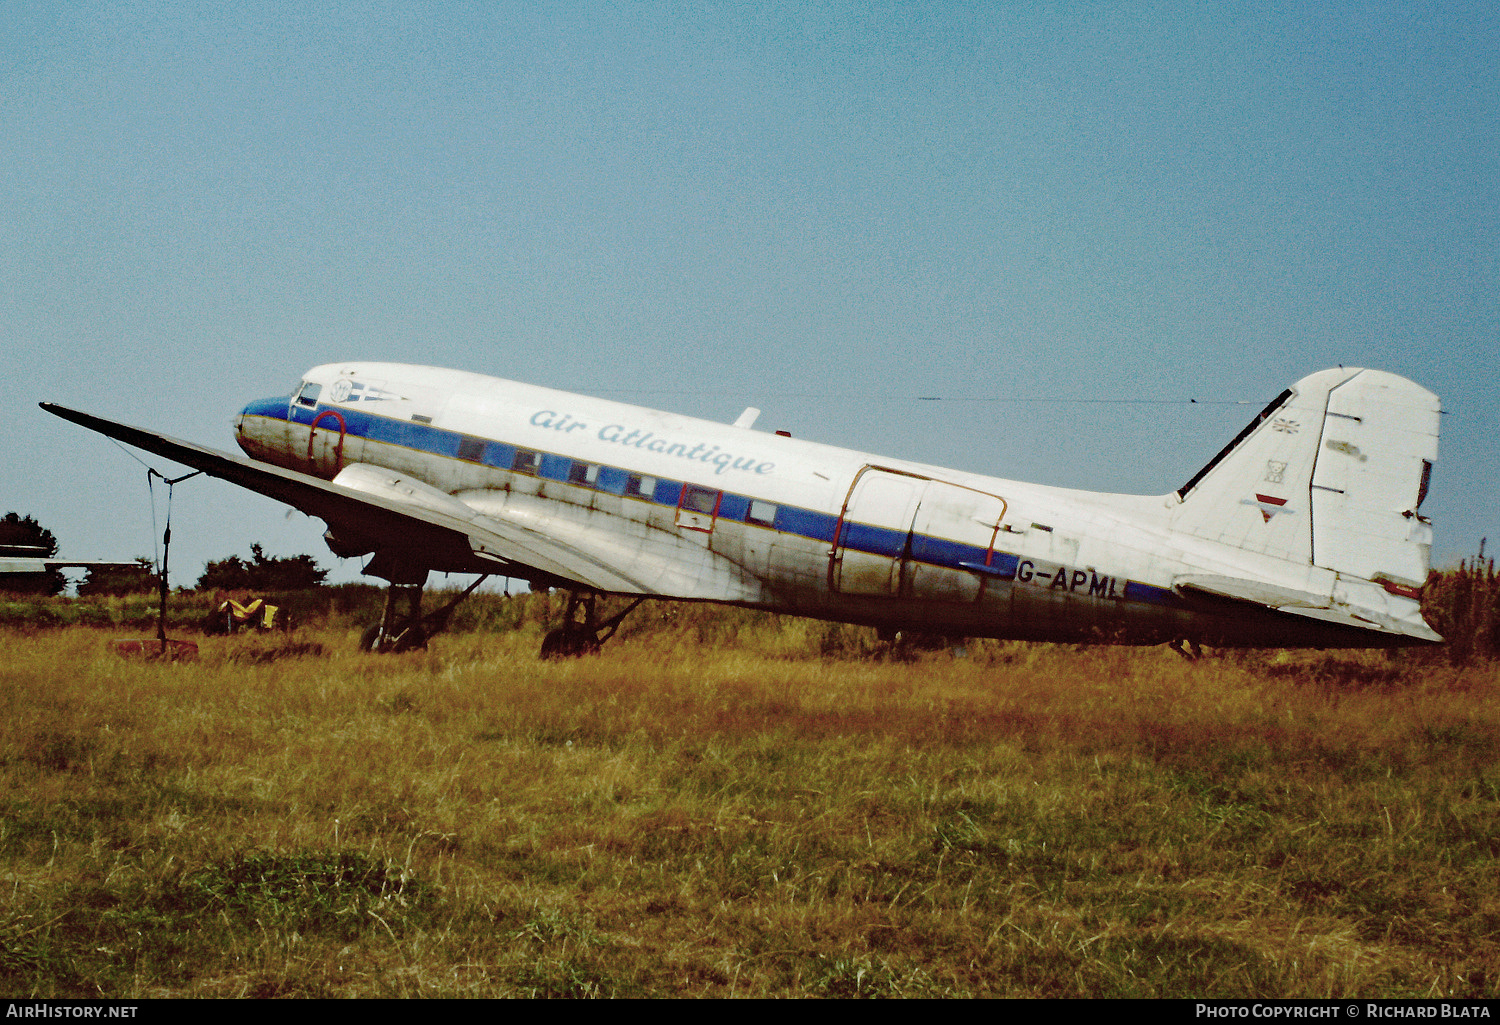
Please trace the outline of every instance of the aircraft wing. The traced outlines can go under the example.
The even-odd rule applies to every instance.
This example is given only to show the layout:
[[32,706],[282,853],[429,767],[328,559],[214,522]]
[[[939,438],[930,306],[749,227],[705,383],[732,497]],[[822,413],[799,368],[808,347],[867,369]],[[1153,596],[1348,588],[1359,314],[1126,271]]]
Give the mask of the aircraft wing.
[[663,593],[623,566],[608,548],[591,548],[586,537],[555,538],[542,530],[481,516],[456,500],[444,510],[416,501],[401,501],[396,494],[374,494],[305,474],[215,450],[47,402],[39,405],[50,413],[136,447],[267,496],[324,520],[335,536],[358,540],[376,548],[408,553],[421,564],[439,571],[467,573],[506,573],[528,577],[526,570],[606,593],[641,594]]
[[92,560],[66,560],[50,558],[20,558],[0,557],[0,574],[20,574],[41,573],[63,568],[129,568],[137,566],[137,562],[127,562]]

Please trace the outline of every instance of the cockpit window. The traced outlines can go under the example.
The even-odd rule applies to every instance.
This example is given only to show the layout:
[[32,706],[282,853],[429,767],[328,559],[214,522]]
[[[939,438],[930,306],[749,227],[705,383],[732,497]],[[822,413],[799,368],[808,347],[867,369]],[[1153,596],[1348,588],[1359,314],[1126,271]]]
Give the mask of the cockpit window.
[[321,385],[313,382],[304,382],[299,391],[296,400],[298,404],[309,407],[315,406],[321,390]]

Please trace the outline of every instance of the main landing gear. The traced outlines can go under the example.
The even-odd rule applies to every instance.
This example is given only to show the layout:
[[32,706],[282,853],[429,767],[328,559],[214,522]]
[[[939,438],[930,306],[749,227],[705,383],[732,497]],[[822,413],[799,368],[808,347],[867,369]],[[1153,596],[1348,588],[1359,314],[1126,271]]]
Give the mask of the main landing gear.
[[1168,643],[1169,648],[1189,661],[1197,661],[1202,655],[1202,648],[1197,642],[1187,638],[1177,638]]
[[[455,598],[442,607],[423,616],[421,609],[422,583],[392,583],[387,591],[385,604],[380,621],[363,632],[360,644],[362,651],[380,653],[401,652],[425,648],[427,640],[443,630],[454,608],[489,577],[481,576]],[[405,611],[400,608],[404,603]]]
[[570,592],[563,624],[547,633],[543,641],[540,653],[542,659],[573,657],[597,653],[605,641],[612,637],[625,617],[646,599],[638,598],[621,612],[602,621],[597,618],[597,595],[591,592]]

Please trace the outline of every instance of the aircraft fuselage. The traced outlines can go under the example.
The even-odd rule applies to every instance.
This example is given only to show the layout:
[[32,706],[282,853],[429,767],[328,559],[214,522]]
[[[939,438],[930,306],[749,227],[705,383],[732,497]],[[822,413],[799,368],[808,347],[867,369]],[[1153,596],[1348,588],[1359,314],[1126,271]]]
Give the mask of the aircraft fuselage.
[[[293,396],[251,402],[236,420],[237,442],[250,457],[388,500],[407,502],[500,537],[545,536],[574,555],[529,559],[476,540],[471,550],[407,555],[431,569],[509,574],[542,585],[579,586],[602,592],[713,601],[900,630],[975,637],[1149,643],[1184,638],[1219,645],[1310,646],[1391,645],[1432,638],[1303,616],[1179,586],[1184,579],[1253,581],[1275,594],[1336,594],[1344,581],[1334,569],[1221,542],[1173,524],[1180,497],[1094,494],[977,475],[463,372],[392,364],[346,363],[314,368]],[[333,524],[329,541],[341,555],[365,551],[357,526]],[[1251,533],[1273,518],[1248,486],[1240,529]]]

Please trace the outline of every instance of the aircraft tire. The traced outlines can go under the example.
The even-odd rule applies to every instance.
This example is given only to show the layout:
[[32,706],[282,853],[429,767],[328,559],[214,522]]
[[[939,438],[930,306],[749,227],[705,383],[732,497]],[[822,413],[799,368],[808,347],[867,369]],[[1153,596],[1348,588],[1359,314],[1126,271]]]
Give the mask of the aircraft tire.
[[588,654],[597,653],[602,645],[586,630],[577,628],[559,627],[545,634],[540,653],[540,658],[545,659],[579,657]]
[[378,623],[369,627],[362,633],[359,646],[360,651],[366,653],[374,653],[377,649],[377,645],[380,634],[380,628]]
[[425,650],[427,643],[427,634],[421,625],[412,625],[398,635],[393,650],[397,652],[403,652],[415,650]]

